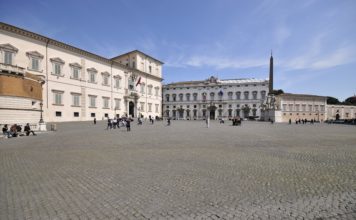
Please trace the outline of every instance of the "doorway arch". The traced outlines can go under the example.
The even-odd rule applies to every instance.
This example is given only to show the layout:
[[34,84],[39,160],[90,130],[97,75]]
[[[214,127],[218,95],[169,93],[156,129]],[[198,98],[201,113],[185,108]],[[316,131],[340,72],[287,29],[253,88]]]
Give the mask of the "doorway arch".
[[131,117],[135,117],[134,113],[134,109],[135,107],[134,102],[130,101],[129,104],[129,114]]

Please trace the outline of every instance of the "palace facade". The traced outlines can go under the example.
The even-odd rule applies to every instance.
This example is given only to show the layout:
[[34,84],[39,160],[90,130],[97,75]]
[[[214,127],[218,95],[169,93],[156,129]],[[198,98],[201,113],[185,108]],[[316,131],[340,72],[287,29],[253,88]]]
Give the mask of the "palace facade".
[[213,76],[206,80],[180,82],[164,85],[163,90],[163,116],[175,119],[186,119],[190,120],[203,119],[207,117],[211,119],[228,119],[237,116],[247,118],[252,117],[257,119],[261,116],[260,107],[268,93],[269,85],[268,80],[254,79],[231,79],[221,80]]
[[[161,116],[162,102],[162,62],[142,52],[137,50],[109,59],[75,47],[26,30],[0,22],[0,78],[1,82],[0,89],[0,124],[7,123],[25,122],[34,123],[40,120],[38,112],[43,110],[43,119],[48,122],[65,121],[80,121],[118,117],[125,115],[136,117],[141,115],[145,117],[152,116]],[[28,83],[17,82],[21,79],[31,80],[29,76],[33,76],[41,81],[42,87],[41,96],[33,97],[21,92],[20,84],[28,88]],[[21,113],[25,110],[37,112],[31,119]],[[10,80],[11,76],[16,77],[17,83]]]

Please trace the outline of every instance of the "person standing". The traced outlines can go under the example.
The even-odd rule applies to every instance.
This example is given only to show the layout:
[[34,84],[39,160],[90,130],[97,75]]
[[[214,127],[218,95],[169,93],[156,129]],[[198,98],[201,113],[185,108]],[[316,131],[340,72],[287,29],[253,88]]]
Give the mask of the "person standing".
[[171,122],[171,120],[169,116],[167,119],[167,126],[170,126]]
[[210,125],[210,118],[208,116],[206,119],[206,125],[208,129]]
[[94,125],[96,125],[96,118],[94,116]]
[[128,118],[127,117],[126,124],[127,131],[130,131],[130,126],[131,120]]

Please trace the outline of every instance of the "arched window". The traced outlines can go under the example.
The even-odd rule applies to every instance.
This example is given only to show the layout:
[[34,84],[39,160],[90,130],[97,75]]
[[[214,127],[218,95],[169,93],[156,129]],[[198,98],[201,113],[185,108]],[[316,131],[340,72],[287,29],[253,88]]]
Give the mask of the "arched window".
[[181,94],[183,93],[179,94],[179,101],[183,101],[183,94]]
[[233,96],[233,92],[228,92],[228,99],[231,100],[232,100]]
[[265,99],[266,95],[266,91],[261,91],[261,99]]
[[170,96],[169,94],[166,94],[166,101],[169,102]]
[[190,101],[190,93],[187,93],[186,96],[186,100],[189,101]]
[[249,93],[250,92],[246,91],[244,93],[244,99],[247,100],[249,99]]
[[210,99],[213,100],[214,100],[215,93],[211,92],[210,95]]
[[241,99],[241,92],[236,92],[236,99],[239,100]]
[[252,93],[254,101],[255,100],[257,99],[257,91],[253,91]]
[[198,94],[197,93],[193,93],[193,100],[196,101],[197,101],[197,98]]
[[176,94],[172,94],[172,98],[175,103],[176,100]]

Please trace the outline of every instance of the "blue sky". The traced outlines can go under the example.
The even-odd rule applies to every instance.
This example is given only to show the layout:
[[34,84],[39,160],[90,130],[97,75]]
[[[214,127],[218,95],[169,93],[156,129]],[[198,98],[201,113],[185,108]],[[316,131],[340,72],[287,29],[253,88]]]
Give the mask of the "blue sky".
[[20,1],[0,1],[0,20],[4,22],[47,36],[108,58],[136,49],[143,51],[164,62],[164,83],[188,80],[201,80],[213,75],[223,79],[240,78],[268,78],[269,57],[272,48],[275,64],[274,88],[282,89],[286,92],[332,96],[342,100],[356,93],[356,0],[258,0],[241,1],[235,0],[115,0],[60,1],[42,0]]

